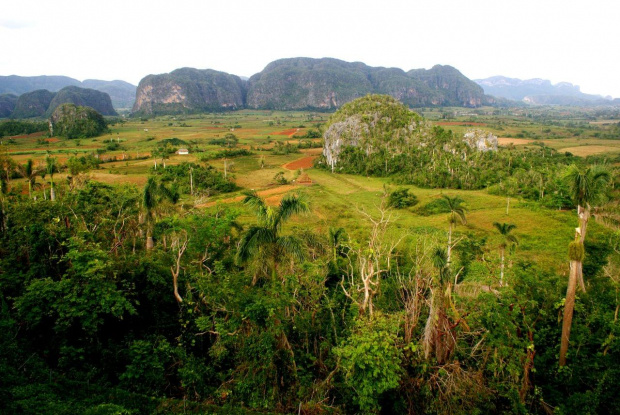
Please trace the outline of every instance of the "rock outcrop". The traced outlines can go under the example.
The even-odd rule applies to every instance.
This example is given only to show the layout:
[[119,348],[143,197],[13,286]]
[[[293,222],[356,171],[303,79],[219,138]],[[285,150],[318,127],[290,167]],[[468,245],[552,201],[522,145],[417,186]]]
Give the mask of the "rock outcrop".
[[163,114],[188,113],[206,111],[216,111],[240,109],[244,107],[245,86],[243,81],[237,76],[212,70],[201,70],[189,68],[181,68],[168,74],[150,75],[141,80],[138,87],[133,112],[141,114]]
[[345,103],[368,94],[387,94],[412,107],[427,106],[458,106],[475,107],[493,103],[493,98],[485,96],[481,87],[468,79],[453,67],[437,65],[430,69],[419,69],[406,72],[397,68],[383,68],[371,67],[359,62],[351,63],[333,59],[292,58],[279,60],[271,63],[261,72],[251,77],[248,83],[247,107],[262,109],[308,109],[329,110],[338,108]]
[[484,152],[489,151],[497,151],[498,147],[498,140],[496,136],[489,132],[477,129],[467,131],[464,135],[463,139],[467,145],[471,148]]
[[246,81],[236,76],[217,71],[186,68],[175,70],[169,74],[149,75],[140,82],[133,111],[140,114],[168,114],[245,108],[279,110],[334,110],[355,99],[370,94],[386,94],[392,96],[411,107],[432,106],[458,106],[475,107],[494,103],[493,98],[484,95],[482,88],[451,67],[438,65],[428,70],[420,69],[407,72],[397,68],[383,68],[371,67],[359,62],[347,62],[335,59],[292,58],[274,61]]

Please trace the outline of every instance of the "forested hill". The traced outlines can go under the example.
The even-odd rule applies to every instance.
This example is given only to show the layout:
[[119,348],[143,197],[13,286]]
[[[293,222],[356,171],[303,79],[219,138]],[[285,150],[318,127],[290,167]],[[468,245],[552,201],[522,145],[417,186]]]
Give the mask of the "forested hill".
[[80,82],[79,80],[64,76],[37,76],[27,77],[12,75],[10,76],[0,76],[0,94],[11,94],[19,96],[22,94],[44,89],[52,92],[56,92],[68,86],[73,86],[93,89],[107,93],[110,97],[114,108],[132,108],[135,98],[136,86],[121,80],[110,81],[96,80],[91,79]]
[[103,115],[117,115],[112,105],[110,96],[106,93],[91,89],[72,86],[68,86],[55,93],[47,90],[38,90],[23,94],[18,98],[10,117],[16,118],[49,117],[57,107],[64,103],[68,103],[80,106],[86,106],[91,107]]
[[494,103],[494,98],[484,95],[483,89],[453,67],[437,65],[430,69],[418,69],[407,72],[397,68],[371,67],[359,62],[347,62],[335,59],[290,58],[271,62],[263,71],[254,75],[246,82],[235,76],[216,71],[185,68],[174,71],[169,74],[149,75],[139,83],[134,113],[166,113],[199,112],[206,108],[224,110],[244,107],[258,109],[298,110],[303,109],[333,110],[356,98],[375,93],[391,95],[411,107],[428,106],[457,106],[474,107]]

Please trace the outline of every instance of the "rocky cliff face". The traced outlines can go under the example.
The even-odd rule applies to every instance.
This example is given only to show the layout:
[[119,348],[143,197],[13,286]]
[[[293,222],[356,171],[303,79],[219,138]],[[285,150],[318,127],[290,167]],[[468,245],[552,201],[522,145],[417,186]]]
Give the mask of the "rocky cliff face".
[[333,59],[294,58],[279,60],[271,63],[261,72],[250,78],[248,87],[247,106],[251,108],[266,109],[335,109],[347,102],[370,93],[391,95],[409,106],[460,106],[475,107],[492,103],[493,99],[485,96],[482,88],[462,75],[458,70],[449,66],[436,66],[429,70],[422,69],[406,72],[397,68],[382,68],[370,67],[362,63],[351,63]]
[[173,71],[169,74],[155,75],[150,75],[141,80],[137,89],[133,112],[145,114],[182,113],[239,109],[244,107],[245,83],[237,76],[211,70],[200,70],[189,68],[184,68]]
[[247,106],[251,108],[286,110],[313,109],[326,110],[335,109],[347,102],[373,92],[373,87],[368,77],[368,66],[358,63],[349,63],[333,59],[292,58],[279,60],[271,63],[261,72],[251,77],[248,82]]
[[67,103],[73,104],[77,106],[90,107],[94,109],[99,113],[103,115],[118,115],[112,105],[110,96],[106,93],[91,89],[72,86],[68,86],[57,92],[52,100],[46,113],[49,116],[59,105]]
[[352,63],[334,59],[291,58],[274,61],[246,82],[236,76],[214,71],[185,68],[161,75],[149,75],[140,82],[133,111],[137,113],[153,114],[195,112],[243,108],[286,110],[334,110],[355,99],[370,94],[387,94],[412,107],[429,106],[461,106],[474,107],[493,103],[493,98],[484,95],[482,88],[451,67],[438,65],[429,70],[422,69],[406,72],[397,68],[383,68],[371,67],[359,62]]
[[464,142],[471,148],[484,152],[491,151],[498,151],[498,140],[496,136],[489,132],[478,129],[474,129],[466,132],[463,137]]
[[8,118],[13,112],[19,96],[12,94],[0,94],[0,118]]

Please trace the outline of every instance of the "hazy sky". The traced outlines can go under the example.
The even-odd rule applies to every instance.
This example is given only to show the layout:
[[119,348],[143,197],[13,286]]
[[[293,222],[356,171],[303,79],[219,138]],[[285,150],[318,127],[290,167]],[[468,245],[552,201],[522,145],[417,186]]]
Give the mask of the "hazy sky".
[[169,72],[180,67],[208,68],[245,76],[259,72],[272,60],[291,57],[331,57],[349,61],[360,61],[372,66],[398,67],[402,69],[429,68],[436,64],[452,65],[471,79],[500,75],[523,79],[536,78],[550,79],[554,83],[564,81],[580,85],[583,92],[620,97],[620,3],[616,0],[561,1],[551,0],[383,0],[379,1],[299,0],[216,0],[212,1],[172,0],[6,0],[0,9],[0,75],[64,75],[79,79],[120,79],[136,84],[146,75]]

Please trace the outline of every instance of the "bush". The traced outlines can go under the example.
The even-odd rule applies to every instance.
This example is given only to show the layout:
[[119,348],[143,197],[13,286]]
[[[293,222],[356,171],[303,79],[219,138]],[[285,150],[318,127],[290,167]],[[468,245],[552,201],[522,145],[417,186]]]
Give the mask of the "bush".
[[401,209],[409,207],[414,206],[419,202],[417,198],[414,194],[410,194],[408,189],[404,188],[403,189],[399,189],[389,194],[388,201],[388,206],[397,209]]

